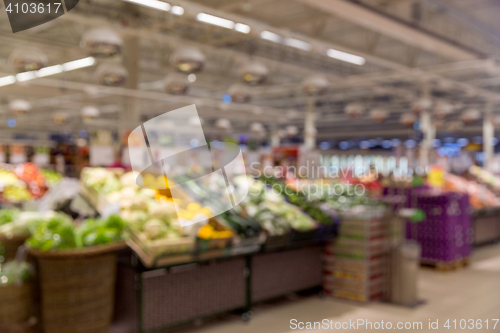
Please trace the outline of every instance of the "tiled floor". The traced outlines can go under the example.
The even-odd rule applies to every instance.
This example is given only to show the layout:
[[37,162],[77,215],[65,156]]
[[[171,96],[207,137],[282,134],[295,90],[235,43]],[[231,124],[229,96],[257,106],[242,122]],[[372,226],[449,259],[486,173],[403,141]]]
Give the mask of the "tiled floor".
[[[421,297],[426,303],[414,309],[405,308],[382,303],[373,303],[365,305],[350,302],[331,299],[322,299],[316,296],[282,301],[272,304],[261,305],[255,309],[254,316],[250,322],[246,323],[235,317],[209,323],[187,331],[195,333],[266,333],[297,332],[290,325],[290,319],[306,322],[317,322],[325,319],[342,322],[352,320],[362,319],[373,322],[390,321],[395,325],[399,322],[423,322],[423,329],[410,329],[401,331],[414,332],[500,332],[500,321],[494,330],[492,326],[492,319],[500,319],[500,245],[495,245],[476,250],[473,256],[473,263],[467,268],[452,272],[438,272],[425,267],[420,270],[419,284]],[[477,329],[447,329],[443,327],[447,319],[457,319],[458,326],[461,319],[483,319],[483,329]],[[429,319],[433,321],[439,320],[439,330],[428,330]],[[383,329],[373,330],[363,328],[357,329],[342,329],[338,331],[379,332]],[[485,319],[489,319],[489,331],[485,327]],[[326,330],[303,330],[307,332],[327,331]]]

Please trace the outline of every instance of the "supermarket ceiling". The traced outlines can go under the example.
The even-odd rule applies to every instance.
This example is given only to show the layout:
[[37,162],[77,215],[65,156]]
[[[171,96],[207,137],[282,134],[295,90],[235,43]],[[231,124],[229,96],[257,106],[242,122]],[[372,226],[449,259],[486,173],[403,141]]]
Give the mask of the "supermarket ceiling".
[[[59,131],[73,132],[85,128],[114,128],[125,125],[116,119],[133,103],[146,118],[195,102],[204,120],[206,132],[217,133],[213,123],[221,117],[231,120],[235,132],[246,132],[250,121],[259,120],[268,128],[293,124],[301,128],[308,103],[302,84],[305,77],[320,74],[326,76],[331,83],[325,93],[317,97],[315,103],[319,121],[317,125],[320,138],[352,136],[362,131],[367,135],[400,135],[408,132],[399,122],[401,113],[410,111],[412,103],[427,91],[434,101],[446,101],[453,105],[453,113],[447,120],[457,119],[462,111],[472,107],[482,110],[490,103],[496,110],[500,100],[500,20],[500,2],[491,0],[233,0],[170,1],[170,12],[140,6],[129,0],[81,0],[76,8],[57,19],[29,30],[13,34],[3,7],[0,16],[0,77],[16,74],[8,60],[15,48],[35,46],[47,54],[49,67],[89,56],[80,45],[83,34],[94,27],[107,27],[114,29],[125,41],[134,40],[138,48],[125,47],[122,55],[107,59],[99,58],[90,66],[0,87],[0,125],[2,135],[25,130],[36,132]],[[202,51],[206,58],[204,70],[197,74],[186,95],[177,96],[164,93],[164,78],[174,71],[169,61],[170,55],[182,46],[192,46]],[[241,67],[252,61],[258,61],[269,69],[268,79],[264,85],[247,87],[252,99],[247,103],[223,103],[223,97],[232,85],[239,82]],[[132,63],[136,58],[138,62],[137,72],[128,77],[137,85],[128,83],[122,87],[104,87],[96,80],[96,69],[103,63]],[[366,115],[360,119],[350,119],[344,114],[345,106],[353,102],[361,102],[367,111],[376,108],[385,108],[390,116],[382,123],[376,123]],[[28,99],[33,107],[30,113],[16,117],[17,125],[14,129],[7,127],[7,120],[12,117],[7,106],[14,99]],[[198,13],[204,13],[240,24],[240,28],[221,27],[199,19]],[[102,113],[98,120],[81,122],[80,110],[88,104],[97,106]],[[67,120],[64,124],[54,124],[53,117],[62,113]],[[479,120],[465,129],[472,132],[480,129]],[[182,10],[173,11],[171,6],[180,6]]]

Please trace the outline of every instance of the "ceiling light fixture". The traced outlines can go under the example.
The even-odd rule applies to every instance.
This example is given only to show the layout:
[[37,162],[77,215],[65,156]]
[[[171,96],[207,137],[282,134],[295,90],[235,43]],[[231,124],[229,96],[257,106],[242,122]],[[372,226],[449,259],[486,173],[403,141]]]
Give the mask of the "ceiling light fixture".
[[236,23],[234,27],[234,31],[235,30],[239,32],[247,34],[249,33],[251,29],[249,25],[244,24],[240,23]]
[[170,10],[172,6],[168,3],[162,1],[154,0],[122,0],[124,1],[151,8],[165,11],[169,11]]
[[282,39],[283,38],[279,35],[269,31],[265,30],[261,32],[261,38],[267,40],[277,43],[281,43]]
[[4,86],[12,84],[16,82],[16,78],[13,76],[8,76],[0,78],[0,86]]
[[63,65],[53,65],[55,66],[46,67],[41,69],[37,71],[36,76],[39,77],[43,77],[60,73],[64,71],[64,69]]
[[295,48],[300,49],[307,51],[310,51],[311,49],[311,44],[297,39],[291,38],[285,38],[284,43],[284,44]]
[[36,78],[36,72],[34,71],[28,71],[30,72],[25,72],[17,74],[16,77],[17,81],[21,81],[20,82],[31,80]]
[[172,14],[180,16],[184,14],[184,8],[179,6],[175,6],[177,5],[173,6],[172,7],[170,11]]
[[364,65],[366,62],[365,58],[351,54],[344,52],[332,49],[330,49],[326,52],[328,56],[336,59],[339,60],[351,63],[358,65]]
[[204,13],[198,13],[196,17],[197,20],[206,23],[210,24],[215,25],[229,29],[233,29],[235,25],[234,21],[229,20],[219,17]]
[[64,70],[65,71],[69,71],[85,67],[91,66],[95,64],[95,59],[92,57],[89,57],[85,58],[66,63],[62,65]]

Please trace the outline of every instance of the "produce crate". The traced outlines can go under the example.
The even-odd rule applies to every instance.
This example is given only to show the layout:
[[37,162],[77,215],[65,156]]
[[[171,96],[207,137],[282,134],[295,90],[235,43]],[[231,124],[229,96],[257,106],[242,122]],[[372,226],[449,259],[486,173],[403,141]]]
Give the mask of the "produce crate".
[[196,240],[196,246],[195,251],[196,253],[200,253],[215,249],[223,249],[231,246],[233,239],[233,237],[224,238],[210,239],[202,239],[197,237]]
[[[82,179],[80,179],[80,192],[97,211],[101,214],[104,210],[109,204],[109,202],[104,194],[101,193],[92,188],[85,185]],[[120,168],[105,168],[114,173],[117,177],[123,174],[124,170]],[[83,174],[87,168],[82,168],[82,174]]]
[[157,258],[162,256],[171,255],[185,254],[192,253],[195,247],[195,241],[193,237],[184,237],[180,239],[176,240],[168,239],[163,239],[152,241],[147,240],[146,237],[139,232],[135,229],[129,227],[130,235],[130,240],[134,243],[150,258]]
[[93,189],[88,187],[82,182],[81,183],[80,192],[84,197],[92,206],[95,210],[101,214],[104,210],[109,204],[109,202],[106,197],[106,196],[101,193],[100,193]]

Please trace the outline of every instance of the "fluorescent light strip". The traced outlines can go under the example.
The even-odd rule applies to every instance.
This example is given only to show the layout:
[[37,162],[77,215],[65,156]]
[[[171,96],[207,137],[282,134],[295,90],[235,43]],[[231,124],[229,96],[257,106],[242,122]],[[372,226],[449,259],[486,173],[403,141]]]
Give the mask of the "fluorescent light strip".
[[172,9],[171,7],[170,11],[172,14],[180,16],[184,14],[184,8],[179,6],[172,6]]
[[28,71],[30,72],[25,72],[17,74],[16,77],[17,81],[21,81],[20,82],[31,80],[36,78],[36,72],[34,71]]
[[277,43],[281,43],[282,39],[283,38],[279,35],[265,30],[261,32],[261,38],[267,40]]
[[249,33],[251,29],[248,25],[240,23],[236,23],[234,27],[235,30],[239,32],[247,34]]
[[197,20],[203,22],[210,24],[215,25],[229,29],[233,29],[235,25],[233,21],[222,18],[204,13],[198,13],[196,17]]
[[66,63],[62,65],[65,72],[66,71],[70,71],[72,70],[81,68],[91,66],[95,64],[95,59],[92,57],[88,57],[86,58],[85,58]]
[[328,56],[336,59],[339,60],[351,63],[358,65],[364,65],[366,62],[365,58],[351,54],[344,52],[332,49],[330,49],[326,52]]
[[310,51],[311,49],[311,44],[297,39],[291,38],[286,38],[284,42],[284,44],[289,46],[307,51]]
[[12,84],[16,82],[16,78],[13,76],[7,76],[5,77],[1,77],[0,80],[0,86],[4,86]]
[[48,67],[43,68],[37,71],[32,71],[20,73],[15,76],[8,76],[0,78],[0,87],[12,84],[17,81],[21,82],[30,80],[34,79],[38,77],[43,77],[52,75],[60,73],[64,71],[69,71],[85,67],[91,66],[95,64],[95,59],[92,57],[85,58],[66,63],[62,65],[56,65]]
[[169,11],[170,10],[172,6],[168,3],[162,1],[154,0],[122,0],[124,1],[151,8],[165,11]]
[[64,66],[62,65],[53,65],[55,66],[46,67],[41,69],[37,71],[36,76],[39,77],[43,77],[60,73],[64,71]]

